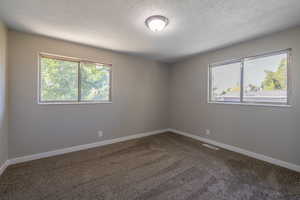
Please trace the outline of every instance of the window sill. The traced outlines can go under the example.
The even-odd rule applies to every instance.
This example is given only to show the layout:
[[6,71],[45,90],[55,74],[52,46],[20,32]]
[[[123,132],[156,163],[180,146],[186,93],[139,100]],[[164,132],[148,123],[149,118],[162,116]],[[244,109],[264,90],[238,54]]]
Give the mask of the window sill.
[[94,104],[112,104],[112,101],[103,101],[101,102],[38,102],[39,105],[84,105],[89,104],[87,105]]
[[265,107],[279,107],[288,108],[292,107],[292,105],[284,104],[272,104],[256,103],[242,103],[226,102],[208,102],[208,104],[216,104],[231,105],[235,105],[250,106]]

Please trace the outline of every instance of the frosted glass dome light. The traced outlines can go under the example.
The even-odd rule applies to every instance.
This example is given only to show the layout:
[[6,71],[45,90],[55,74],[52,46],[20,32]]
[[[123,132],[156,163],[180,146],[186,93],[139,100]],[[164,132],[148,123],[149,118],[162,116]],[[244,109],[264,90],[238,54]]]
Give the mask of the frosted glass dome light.
[[158,15],[153,15],[155,16],[151,16],[146,19],[145,23],[150,30],[154,32],[158,32],[163,30],[168,24],[168,20],[169,21],[166,17]]

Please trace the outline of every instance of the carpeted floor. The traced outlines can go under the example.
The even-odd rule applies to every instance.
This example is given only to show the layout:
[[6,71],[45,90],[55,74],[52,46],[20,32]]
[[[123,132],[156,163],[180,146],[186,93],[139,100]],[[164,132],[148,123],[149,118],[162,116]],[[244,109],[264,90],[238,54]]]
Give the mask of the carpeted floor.
[[289,199],[293,200],[300,199],[300,173],[298,173],[225,150],[216,151],[205,148],[198,141],[170,133],[153,136],[92,149],[34,161],[16,165],[9,167],[0,178],[0,200],[134,200],[166,200],[170,199],[183,200],[277,200]]

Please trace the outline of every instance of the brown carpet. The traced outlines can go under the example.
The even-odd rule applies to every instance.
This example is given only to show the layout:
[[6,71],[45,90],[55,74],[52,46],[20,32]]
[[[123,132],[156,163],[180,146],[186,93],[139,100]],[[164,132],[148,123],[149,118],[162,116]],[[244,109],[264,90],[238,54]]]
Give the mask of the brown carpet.
[[225,150],[216,151],[205,148],[198,141],[170,133],[167,133],[106,146],[20,164],[9,167],[0,178],[0,200],[7,200],[139,200],[166,200],[170,199],[183,200],[277,200],[289,199],[293,200],[300,199],[300,174],[292,171]]

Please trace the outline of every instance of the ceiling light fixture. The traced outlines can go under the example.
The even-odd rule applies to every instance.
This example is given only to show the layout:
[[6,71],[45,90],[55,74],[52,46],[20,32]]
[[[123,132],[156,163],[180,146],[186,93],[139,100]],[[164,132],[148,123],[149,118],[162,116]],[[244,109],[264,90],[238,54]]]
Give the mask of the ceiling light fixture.
[[165,17],[160,15],[153,15],[155,16],[151,16],[146,19],[145,23],[146,25],[151,31],[156,32],[162,31],[168,24],[169,21],[168,18]]

